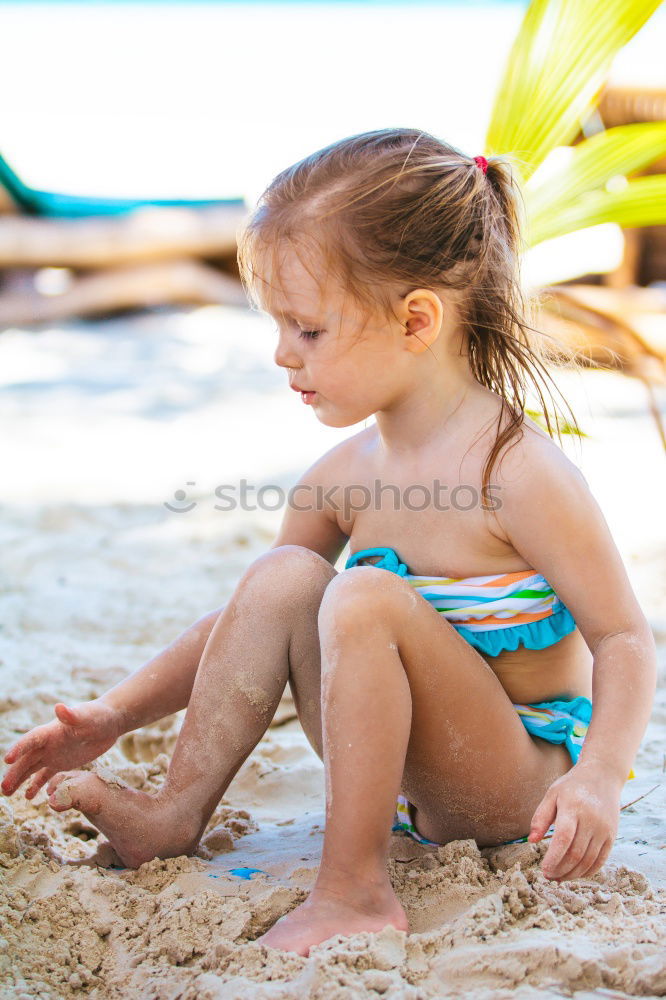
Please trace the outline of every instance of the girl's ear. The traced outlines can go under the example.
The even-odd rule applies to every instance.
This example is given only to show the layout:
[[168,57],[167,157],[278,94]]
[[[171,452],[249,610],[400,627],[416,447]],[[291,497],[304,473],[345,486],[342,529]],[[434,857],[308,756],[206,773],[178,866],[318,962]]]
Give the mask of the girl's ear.
[[436,293],[429,289],[415,289],[402,299],[401,306],[401,322],[403,323],[406,348],[415,353],[420,353],[427,349],[437,338],[441,330],[443,318],[443,305]]

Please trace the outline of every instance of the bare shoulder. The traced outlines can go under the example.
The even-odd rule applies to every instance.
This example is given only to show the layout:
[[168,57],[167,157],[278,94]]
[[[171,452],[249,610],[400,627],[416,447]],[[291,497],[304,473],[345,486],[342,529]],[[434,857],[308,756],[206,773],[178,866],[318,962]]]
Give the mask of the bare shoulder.
[[[578,467],[570,460],[557,442],[537,423],[525,413],[519,426],[509,440],[505,442],[493,462],[492,481],[506,488],[532,480],[548,471],[552,475],[560,475],[586,482]],[[488,446],[493,445],[500,428],[503,433],[509,425],[508,414],[502,399],[496,392],[483,387],[479,411],[483,416],[482,434],[480,438],[481,450],[486,458]]]
[[524,553],[525,535],[530,532],[534,537],[550,533],[563,535],[571,540],[591,520],[598,521],[603,520],[600,509],[582,472],[555,441],[532,421],[526,421],[519,433],[503,447],[491,474],[493,489],[498,505],[495,512],[495,523],[503,540]]
[[324,453],[305,472],[309,482],[327,486],[342,486],[353,478],[354,471],[358,464],[363,462],[369,450],[376,440],[377,434],[376,429],[373,425],[339,442]]
[[516,524],[543,523],[543,517],[551,516],[556,517],[565,505],[573,501],[581,505],[595,504],[586,479],[576,464],[567,456],[558,443],[533,421],[526,417],[520,431],[504,445],[493,467],[491,478],[494,494],[499,503],[496,511],[495,524],[503,541],[511,544]]
[[539,477],[545,475],[549,478],[553,476],[562,477],[582,483],[586,481],[581,471],[564,452],[557,442],[533,421],[526,417],[520,434],[506,444],[498,460],[497,476],[507,487],[512,483],[532,482]]

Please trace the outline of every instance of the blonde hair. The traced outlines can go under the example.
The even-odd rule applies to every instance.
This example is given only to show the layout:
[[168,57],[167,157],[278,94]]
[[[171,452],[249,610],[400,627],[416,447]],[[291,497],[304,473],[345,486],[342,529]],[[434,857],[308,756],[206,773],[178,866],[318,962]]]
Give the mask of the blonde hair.
[[[467,342],[469,366],[477,381],[498,394],[502,400],[495,442],[484,467],[482,486],[487,486],[493,465],[503,446],[522,433],[527,385],[531,382],[541,403],[548,433],[554,437],[541,382],[555,411],[555,402],[545,380],[553,381],[543,363],[555,358],[573,363],[574,354],[559,344],[550,349],[547,336],[530,326],[537,300],[526,301],[519,274],[524,214],[522,198],[509,156],[489,156],[486,176],[474,159],[426,132],[405,128],[389,128],[358,134],[330,144],[280,172],[266,188],[238,236],[238,263],[241,280],[251,302],[256,303],[257,279],[270,302],[270,286],[255,267],[264,253],[270,254],[272,275],[280,275],[280,251],[287,247],[316,262],[315,284],[322,289],[322,274],[335,280],[367,314],[379,313],[390,319],[395,290],[444,287],[460,291],[459,316]],[[573,410],[567,405],[576,433],[580,433]],[[561,444],[560,424],[555,413],[554,420]],[[503,415],[508,415],[508,424],[500,431]]]

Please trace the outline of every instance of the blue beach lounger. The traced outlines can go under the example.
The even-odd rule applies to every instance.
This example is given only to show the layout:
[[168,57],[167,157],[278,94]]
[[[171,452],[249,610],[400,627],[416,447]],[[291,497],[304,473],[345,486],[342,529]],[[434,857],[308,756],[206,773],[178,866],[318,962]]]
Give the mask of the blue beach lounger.
[[201,208],[215,206],[242,206],[246,203],[242,197],[226,199],[132,199],[80,196],[37,190],[25,185],[0,153],[0,183],[6,190],[12,199],[23,212],[34,216],[60,218],[79,218],[104,215],[119,215],[144,206]]

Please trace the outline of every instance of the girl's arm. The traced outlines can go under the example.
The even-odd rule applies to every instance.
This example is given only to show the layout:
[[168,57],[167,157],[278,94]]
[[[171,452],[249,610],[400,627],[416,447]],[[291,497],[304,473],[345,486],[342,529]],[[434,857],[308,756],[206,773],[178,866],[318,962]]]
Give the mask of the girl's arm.
[[639,748],[651,715],[656,688],[657,656],[655,641],[647,621],[643,619],[621,631],[604,636],[592,650],[594,657],[592,685],[593,717],[578,760],[578,766],[591,763],[604,766],[624,785]]
[[[593,714],[576,766],[558,781],[560,788],[572,789],[579,779],[582,786],[577,790],[580,807],[574,807],[575,794],[557,801],[558,826],[549,850],[551,866],[567,869],[567,859],[579,856],[586,839],[592,844],[604,831],[593,831],[599,815],[599,799],[593,801],[598,789],[602,802],[617,799],[632,767],[651,714],[657,681],[657,658],[654,637],[632,589],[624,564],[602,513],[582,474],[555,443],[527,432],[520,445],[505,455],[497,520],[509,542],[537,572],[541,572],[572,615],[593,656]],[[547,829],[553,819],[557,795],[548,795],[537,811],[533,825],[535,832]],[[613,830],[607,825],[608,854],[617,830],[618,812]],[[560,816],[561,808],[569,802],[569,815]]]
[[107,691],[99,700],[119,713],[121,721],[121,732],[127,732],[144,726],[186,707],[189,701],[201,655],[214,625],[225,605],[199,619],[169,645],[140,668]]

